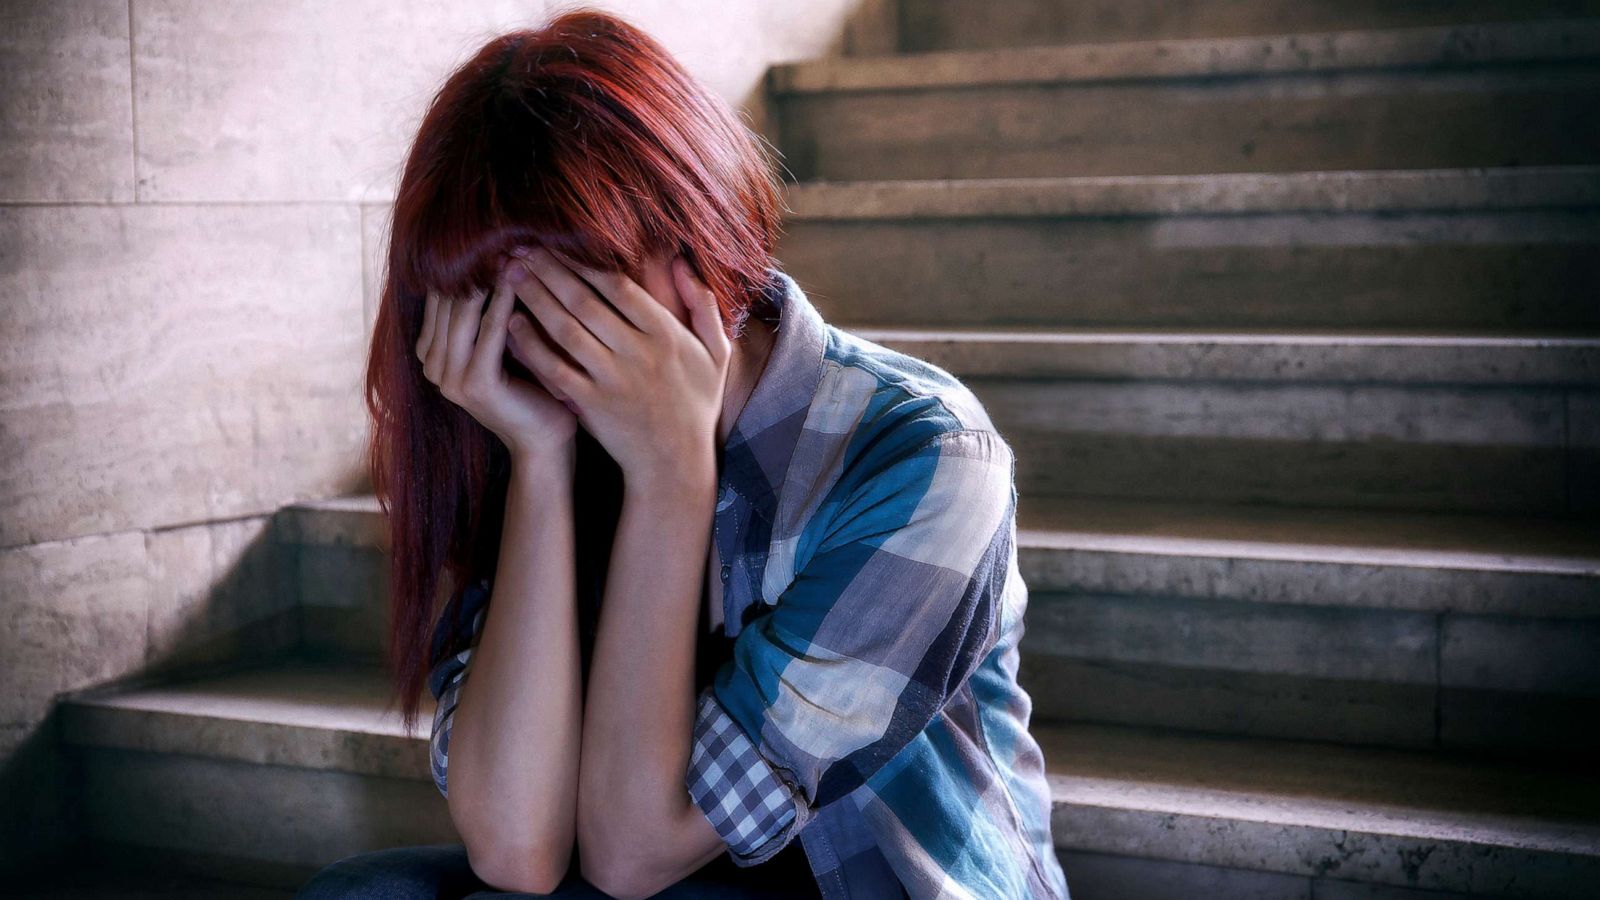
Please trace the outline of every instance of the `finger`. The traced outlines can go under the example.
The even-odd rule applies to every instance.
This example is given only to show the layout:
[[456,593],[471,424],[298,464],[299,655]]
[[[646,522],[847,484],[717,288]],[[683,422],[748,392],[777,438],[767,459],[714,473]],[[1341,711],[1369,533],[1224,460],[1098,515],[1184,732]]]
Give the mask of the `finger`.
[[672,325],[672,316],[663,305],[655,300],[644,288],[622,273],[604,271],[587,266],[541,245],[529,252],[527,259],[550,289],[565,303],[576,304],[585,293],[597,292],[609,302],[608,312],[614,309],[613,317],[632,326],[635,330],[647,334],[661,333]]
[[[541,277],[535,275],[519,282],[519,292],[548,335],[579,363],[589,375],[598,379],[614,370],[616,351],[603,342],[569,309],[567,304],[546,285]],[[628,327],[607,310],[606,314],[618,329]],[[591,292],[587,302],[602,306],[603,302],[593,296]]]
[[443,379],[444,384],[453,386],[459,384],[472,350],[482,312],[485,293],[482,289],[473,289],[467,296],[457,298],[453,301],[447,332],[441,336],[446,346]]
[[416,352],[419,359],[425,360],[432,338],[432,333],[437,317],[437,310],[438,306],[436,294],[429,290],[424,302],[423,320],[420,328]]
[[508,322],[507,348],[513,358],[525,368],[532,377],[533,382],[557,399],[566,399],[564,394],[547,382],[541,372],[532,365],[528,352],[523,349],[523,345],[538,338],[526,335],[519,340],[518,334],[526,327],[530,332],[529,317],[521,311],[516,311]]
[[433,326],[429,334],[429,344],[424,364],[424,372],[429,381],[436,385],[440,384],[445,371],[446,351],[446,342],[444,336],[455,301],[447,295],[434,294],[435,318]]
[[508,325],[515,344],[514,355],[555,395],[580,401],[589,396],[588,387],[591,383],[588,377],[564,361],[536,332],[536,328],[526,314],[519,311],[513,314]]
[[504,267],[499,275],[488,308],[481,319],[471,358],[468,364],[468,378],[489,378],[499,382],[505,371],[502,361],[506,343],[507,323],[514,308],[515,291],[512,286],[512,270],[518,268],[520,264],[512,264]]
[[[570,268],[563,272],[564,265],[547,250],[541,260],[533,254],[533,249],[522,251],[519,255],[528,269],[527,279],[538,284],[518,285],[520,295],[524,288],[531,292],[542,288],[564,306],[603,344],[613,352],[626,352],[630,345],[642,332],[597,293],[595,289],[581,279],[574,279]],[[552,287],[562,281],[564,275],[566,284],[573,285],[573,289],[566,297]],[[545,284],[542,272],[547,274],[551,281]]]
[[714,294],[694,273],[687,260],[680,255],[674,258],[673,266],[677,288],[680,298],[690,310],[692,328],[720,366],[730,358],[732,350],[731,342],[727,336],[720,309]]

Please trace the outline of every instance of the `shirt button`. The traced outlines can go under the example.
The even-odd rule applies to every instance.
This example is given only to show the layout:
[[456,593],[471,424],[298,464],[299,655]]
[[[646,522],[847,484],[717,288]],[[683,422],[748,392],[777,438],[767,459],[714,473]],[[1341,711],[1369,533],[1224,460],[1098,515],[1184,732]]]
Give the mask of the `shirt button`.
[[721,565],[720,576],[722,581],[726,583],[729,578],[731,570],[731,565],[726,563]]

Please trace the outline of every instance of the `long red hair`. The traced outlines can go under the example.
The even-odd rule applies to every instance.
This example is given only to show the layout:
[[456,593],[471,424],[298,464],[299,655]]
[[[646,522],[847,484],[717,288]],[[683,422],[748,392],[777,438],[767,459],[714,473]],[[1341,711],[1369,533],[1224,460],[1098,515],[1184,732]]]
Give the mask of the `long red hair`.
[[405,161],[394,204],[387,257],[366,372],[365,398],[372,425],[366,463],[388,528],[390,631],[386,658],[405,729],[413,730],[435,655],[431,639],[443,605],[497,566],[509,460],[502,442],[426,380],[415,352],[428,290],[454,296],[491,286],[497,259],[518,245],[544,243],[587,265],[640,277],[645,258],[680,251],[717,296],[730,337],[737,338],[763,291],[781,223],[781,182],[768,144],[645,32],[613,14],[587,8],[560,11],[538,28],[513,31],[492,39],[447,78],[431,100]]

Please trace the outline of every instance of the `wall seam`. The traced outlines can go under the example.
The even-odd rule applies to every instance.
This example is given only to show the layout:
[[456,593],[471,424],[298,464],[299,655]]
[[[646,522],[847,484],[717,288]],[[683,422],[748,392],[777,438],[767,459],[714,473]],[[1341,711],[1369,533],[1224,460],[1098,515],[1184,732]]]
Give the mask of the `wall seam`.
[[140,200],[140,187],[138,163],[139,153],[139,137],[137,119],[137,92],[134,20],[134,0],[127,0],[128,43],[130,74],[130,127],[132,143],[130,165],[132,180],[132,202],[136,205]]

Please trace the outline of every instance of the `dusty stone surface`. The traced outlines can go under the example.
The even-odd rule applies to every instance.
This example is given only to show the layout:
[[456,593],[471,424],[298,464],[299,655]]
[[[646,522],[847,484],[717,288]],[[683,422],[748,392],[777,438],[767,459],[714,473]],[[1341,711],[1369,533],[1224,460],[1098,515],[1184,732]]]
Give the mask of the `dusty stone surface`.
[[[1178,175],[1084,175],[974,179],[916,179],[788,184],[786,197],[795,217],[803,221],[992,218],[1060,216],[1198,216],[1249,213],[1384,213],[1542,209],[1592,210],[1600,204],[1600,168],[1580,165],[1493,169],[1441,169]],[[1274,236],[1271,229],[1262,229],[1262,240]]]
[[[1301,879],[1358,881],[1404,889],[1512,896],[1582,897],[1581,887],[1600,865],[1600,783],[1586,767],[1526,766],[1453,759],[1425,753],[1170,733],[1096,725],[1035,725],[1050,773],[1057,847],[1066,854],[1137,856],[1158,861],[1150,875],[1279,890]],[[139,834],[161,834],[169,846],[301,865],[366,846],[450,840],[445,807],[426,775],[424,736],[404,737],[381,707],[383,681],[375,670],[291,666],[75,702],[66,732],[87,765],[91,831],[97,838],[137,842]]]
[[30,267],[0,271],[0,293],[6,297],[5,333],[12,338],[0,360],[9,405],[0,450],[1,544],[14,545],[78,535],[268,513],[293,500],[342,493],[351,484],[367,426],[359,395],[361,320],[359,232],[355,210],[333,206],[89,206],[0,208],[0,242],[31,262]]
[[1022,46],[1071,42],[1087,43],[1278,34],[1355,29],[1420,27],[1454,24],[1600,14],[1600,4],[1590,0],[1459,0],[1443,3],[1399,3],[1371,0],[1218,0],[1199,5],[1153,0],[1088,0],[1067,4],[1051,0],[1013,0],[992,4],[974,4],[964,0],[921,0],[906,7],[900,20],[900,48],[906,51]]
[[4,658],[8,689],[0,701],[0,724],[29,726],[42,720],[58,693],[136,670],[147,658],[151,595],[146,583],[148,557],[143,533],[123,532],[0,550],[0,594],[6,598],[6,626],[0,630],[0,658]]
[[[447,73],[496,33],[536,24],[553,4],[507,0],[444,4],[415,0],[397,3],[374,0],[277,8],[226,8],[198,0],[188,0],[137,10],[132,37],[138,131],[138,198],[151,201],[206,200],[389,202],[405,150],[428,100]],[[839,0],[805,4],[765,3],[739,7],[712,29],[673,0],[598,3],[640,24],[717,93],[736,105],[749,105],[753,127],[764,128],[767,117],[761,79],[771,62],[810,58],[839,48],[838,31],[856,4]]]
[[1004,84],[789,95],[777,103],[784,154],[800,179],[923,179],[1396,169],[1594,163],[1600,131],[1595,119],[1600,71],[1590,62],[1555,62],[1541,67],[1299,73],[1266,78]]
[[0,159],[0,202],[127,202],[134,196],[134,141],[128,11],[129,3],[112,0],[67,3],[50,0],[13,0],[0,11],[0,122]]
[[1057,804],[1052,821],[1058,848],[1154,858],[1403,887],[1500,896],[1583,898],[1600,864],[1600,823],[1595,816],[1598,784],[1586,767],[1525,766],[1473,763],[1417,753],[1205,736],[1180,737],[1091,725],[1036,728],[1046,754]]
[[1287,333],[1241,331],[1209,333],[1167,329],[1137,331],[1104,329],[1047,330],[854,328],[847,329],[869,340],[933,363],[961,377],[1064,378],[1131,378],[1233,381],[1314,382],[1381,382],[1413,384],[1587,385],[1600,378],[1600,339],[1586,338],[1392,334],[1340,331]]
[[269,658],[299,643],[299,609],[291,575],[290,554],[273,536],[272,517],[262,516],[155,531],[146,535],[151,602],[148,667],[161,668],[217,662]]
[[[889,212],[852,219],[797,217],[789,222],[778,251],[788,271],[808,290],[824,317],[842,325],[1011,328],[1154,327],[1221,329],[1307,328],[1550,331],[1591,329],[1600,324],[1600,306],[1592,301],[1600,281],[1600,215],[1580,209],[1320,213],[1292,212],[1243,215],[1189,211],[1167,215],[1116,216],[1045,209],[981,212],[954,215]],[[1020,207],[1039,205],[1026,186],[1010,185]]]
[[769,87],[778,94],[1061,82],[1089,82],[1127,79],[1196,78],[1412,67],[1467,66],[1477,64],[1591,59],[1600,54],[1600,26],[1591,21],[1557,21],[1321,33],[1101,44],[1083,43],[977,51],[884,56],[866,59],[843,57],[775,67],[769,77]]

